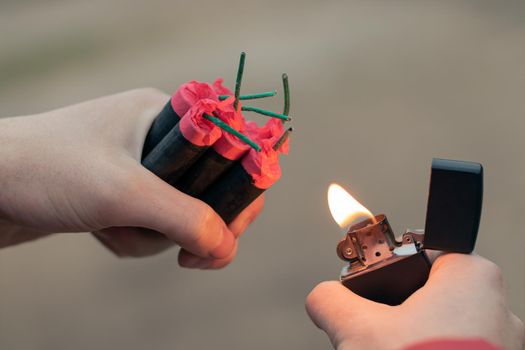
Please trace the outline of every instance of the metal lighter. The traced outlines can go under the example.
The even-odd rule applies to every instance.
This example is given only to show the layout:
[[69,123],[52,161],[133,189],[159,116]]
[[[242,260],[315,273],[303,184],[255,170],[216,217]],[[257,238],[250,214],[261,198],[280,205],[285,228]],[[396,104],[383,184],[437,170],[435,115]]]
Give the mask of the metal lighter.
[[391,305],[399,305],[414,292],[425,284],[429,274],[431,264],[426,251],[427,249],[470,254],[474,249],[480,221],[483,191],[483,168],[481,164],[470,162],[440,159],[433,159],[432,165],[425,230],[407,230],[398,241],[385,215],[381,214],[351,226],[345,236],[337,245],[337,255],[349,264],[342,269],[340,278],[343,285],[360,295],[371,300]]

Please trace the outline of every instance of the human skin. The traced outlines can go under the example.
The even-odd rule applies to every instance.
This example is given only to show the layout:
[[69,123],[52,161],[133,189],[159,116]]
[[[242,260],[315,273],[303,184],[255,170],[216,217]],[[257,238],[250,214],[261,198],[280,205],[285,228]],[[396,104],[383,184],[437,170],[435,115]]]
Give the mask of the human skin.
[[41,114],[0,119],[0,157],[2,161],[0,169],[0,248],[56,233],[69,232],[91,232],[108,248],[119,256],[149,256],[175,245],[181,246],[178,260],[181,266],[196,268],[220,268],[227,265],[235,256],[239,237],[262,209],[264,200],[262,196],[247,208],[227,227],[222,220],[208,205],[184,194],[164,182],[140,164],[142,145],[152,121],[170,97],[155,89],[146,88],[134,90],[81,103]]
[[520,350],[524,347],[525,332],[523,323],[508,309],[501,271],[495,264],[479,256],[459,254],[446,254],[437,258],[432,267],[428,282],[399,306],[391,306],[373,302],[356,295],[336,281],[320,283],[309,295],[306,302],[307,311],[315,324],[326,332],[335,348],[360,350],[365,349],[401,349],[412,344],[431,339],[456,338],[479,338],[506,349]]

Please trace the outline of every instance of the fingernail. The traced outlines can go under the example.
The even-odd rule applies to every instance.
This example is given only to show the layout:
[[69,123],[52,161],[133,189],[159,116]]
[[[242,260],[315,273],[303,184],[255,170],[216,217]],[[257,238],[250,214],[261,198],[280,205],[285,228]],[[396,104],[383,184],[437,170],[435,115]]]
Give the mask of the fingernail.
[[233,235],[229,229],[225,225],[222,232],[222,240],[220,244],[210,252],[211,257],[220,259],[228,257],[234,247],[235,240]]

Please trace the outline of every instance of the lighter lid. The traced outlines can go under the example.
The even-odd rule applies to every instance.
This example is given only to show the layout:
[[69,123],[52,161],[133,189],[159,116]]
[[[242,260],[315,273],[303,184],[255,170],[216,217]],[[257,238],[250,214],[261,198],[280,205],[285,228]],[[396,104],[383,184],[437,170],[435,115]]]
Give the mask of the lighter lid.
[[481,164],[473,162],[441,159],[433,158],[432,165],[424,238],[423,244],[425,248],[450,252],[469,253],[473,251],[478,233],[482,207],[483,189],[483,168]]

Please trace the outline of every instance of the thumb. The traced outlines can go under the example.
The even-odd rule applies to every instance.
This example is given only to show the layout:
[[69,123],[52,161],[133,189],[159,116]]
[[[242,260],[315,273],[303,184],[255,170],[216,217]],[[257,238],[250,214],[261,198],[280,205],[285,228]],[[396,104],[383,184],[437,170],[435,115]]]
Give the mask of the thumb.
[[228,257],[235,245],[235,237],[215,211],[203,202],[182,193],[166,183],[141,166],[137,164],[131,180],[120,200],[120,204],[116,214],[120,226],[132,226],[150,229],[161,233],[178,244],[187,251],[204,258],[214,258],[218,259]]
[[497,280],[501,278],[499,268],[492,262],[478,255],[474,254],[445,253],[439,256],[434,262],[432,266],[427,284],[429,286],[442,284],[447,286],[451,285],[453,281],[462,281],[464,285],[468,282],[474,284],[480,282],[479,279],[485,280],[488,277],[493,277]]
[[384,305],[376,303],[361,297],[351,291],[345,287],[339,282],[335,281],[322,282],[314,288],[308,296],[306,302],[306,309],[310,317],[314,323],[328,334],[334,344],[338,343],[336,337],[338,330],[348,328],[348,325],[353,323],[360,324],[361,316],[373,314]]

